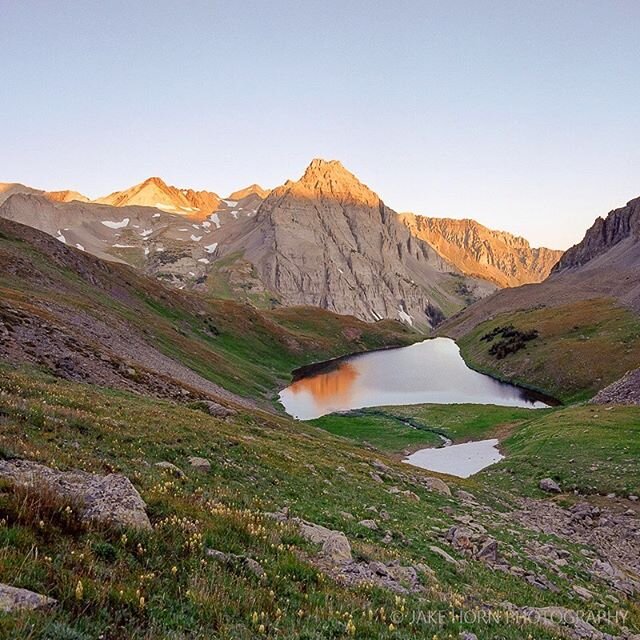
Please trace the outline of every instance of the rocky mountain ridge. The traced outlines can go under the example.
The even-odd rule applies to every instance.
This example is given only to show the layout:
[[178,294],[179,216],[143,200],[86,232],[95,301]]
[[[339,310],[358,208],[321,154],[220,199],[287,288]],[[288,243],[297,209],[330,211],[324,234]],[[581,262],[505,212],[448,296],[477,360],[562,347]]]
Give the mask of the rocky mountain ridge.
[[[553,269],[553,273],[559,273],[568,269],[580,267],[603,255],[621,243],[625,243],[630,249],[640,241],[640,197],[628,202],[626,206],[611,211],[605,218],[598,217],[581,242],[567,250]],[[633,255],[628,255],[626,262],[633,263],[637,256]],[[624,250],[628,247],[618,247]]]
[[505,232],[490,229],[471,219],[434,218],[410,213],[402,213],[401,218],[413,235],[429,243],[444,258],[455,265],[465,274],[486,279],[496,283],[499,287],[513,287],[545,280],[564,251],[531,247],[528,241],[521,237]]

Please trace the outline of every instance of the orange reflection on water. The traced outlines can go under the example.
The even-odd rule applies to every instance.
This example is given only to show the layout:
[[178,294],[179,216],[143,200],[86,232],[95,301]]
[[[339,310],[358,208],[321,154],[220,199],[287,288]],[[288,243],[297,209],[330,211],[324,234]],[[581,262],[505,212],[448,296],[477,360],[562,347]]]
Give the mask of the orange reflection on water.
[[306,378],[301,379],[293,383],[289,388],[292,393],[296,394],[305,392],[311,394],[316,404],[320,407],[329,407],[337,405],[349,405],[352,397],[354,383],[360,373],[351,363],[345,362],[339,364],[337,368],[331,371]]

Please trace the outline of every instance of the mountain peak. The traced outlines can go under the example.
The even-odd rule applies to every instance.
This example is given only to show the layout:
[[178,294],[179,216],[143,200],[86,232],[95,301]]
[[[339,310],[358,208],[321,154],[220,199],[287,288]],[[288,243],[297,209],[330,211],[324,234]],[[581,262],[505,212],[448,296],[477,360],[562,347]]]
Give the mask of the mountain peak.
[[152,176],[143,181],[140,186],[143,187],[149,185],[156,186],[162,188],[167,188],[168,186],[161,178],[156,176]]
[[269,192],[268,190],[263,188],[259,185],[254,183],[244,188],[235,191],[228,196],[228,199],[233,200],[240,200],[251,195],[256,195],[262,199],[266,198]]
[[348,199],[376,206],[379,201],[379,197],[353,174],[344,167],[340,161],[317,158],[312,160],[299,181],[285,185],[295,191],[305,195],[316,195],[333,197],[339,199]]

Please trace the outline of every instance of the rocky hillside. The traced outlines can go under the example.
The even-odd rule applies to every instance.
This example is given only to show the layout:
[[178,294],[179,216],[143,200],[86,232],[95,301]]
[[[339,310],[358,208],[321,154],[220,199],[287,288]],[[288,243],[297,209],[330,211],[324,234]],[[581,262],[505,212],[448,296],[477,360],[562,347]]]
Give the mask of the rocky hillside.
[[418,327],[427,328],[464,306],[468,300],[485,294],[493,288],[485,282],[466,278],[424,241],[414,238],[395,213],[373,191],[363,184],[337,161],[313,160],[299,181],[289,181],[272,191],[259,208],[254,227],[248,234],[230,247],[231,251],[242,250],[244,258],[250,262],[267,290],[274,292],[283,304],[310,304],[371,321],[383,318],[397,318]]
[[466,274],[491,281],[502,287],[513,287],[542,281],[547,277],[563,252],[559,250],[532,247],[525,239],[506,232],[492,230],[470,219],[433,218],[407,213],[401,215],[401,219],[414,236],[427,242],[444,258]]

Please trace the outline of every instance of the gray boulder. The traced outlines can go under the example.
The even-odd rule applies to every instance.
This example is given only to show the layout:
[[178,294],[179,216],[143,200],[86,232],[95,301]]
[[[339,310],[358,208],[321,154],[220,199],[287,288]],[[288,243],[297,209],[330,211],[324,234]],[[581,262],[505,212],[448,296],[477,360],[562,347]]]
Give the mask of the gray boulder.
[[544,491],[550,493],[561,493],[561,488],[558,483],[551,478],[545,478],[539,481],[539,488]]
[[58,603],[55,599],[42,595],[26,589],[18,588],[4,584],[0,584],[0,611],[7,613],[28,610],[37,610],[50,609]]
[[451,491],[448,485],[442,480],[438,478],[434,477],[426,477],[421,480],[421,482],[426,488],[439,494],[447,496],[451,496]]
[[167,461],[162,461],[155,464],[155,466],[161,469],[168,471],[172,475],[177,478],[182,479],[186,479],[186,476],[182,470],[174,464]]
[[334,532],[323,542],[322,554],[331,561],[337,564],[348,563],[352,561],[352,557],[350,544],[343,532]]
[[196,456],[188,457],[188,462],[192,468],[202,472],[206,472],[210,471],[211,467],[211,463],[207,459],[200,457]]
[[129,527],[150,531],[151,525],[146,512],[146,504],[128,478],[121,474],[97,475],[78,470],[63,472],[38,463],[24,460],[0,460],[0,477],[22,486],[28,486],[34,488],[45,487],[63,499],[69,500],[78,506],[80,519],[85,522],[94,522],[119,527]]
[[203,404],[209,414],[215,417],[220,418],[225,418],[234,415],[236,415],[236,411],[232,409],[213,401],[203,401],[202,405]]

